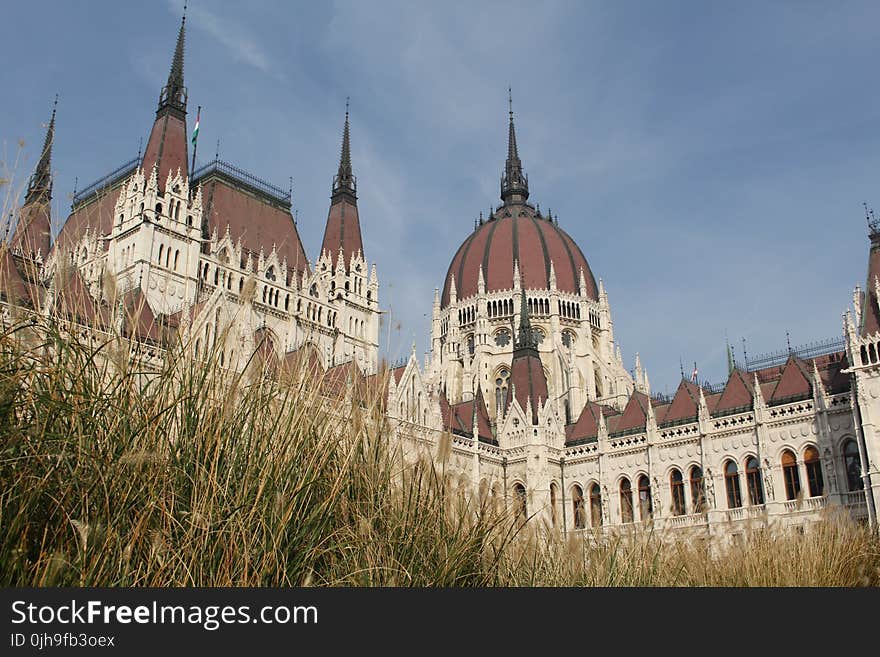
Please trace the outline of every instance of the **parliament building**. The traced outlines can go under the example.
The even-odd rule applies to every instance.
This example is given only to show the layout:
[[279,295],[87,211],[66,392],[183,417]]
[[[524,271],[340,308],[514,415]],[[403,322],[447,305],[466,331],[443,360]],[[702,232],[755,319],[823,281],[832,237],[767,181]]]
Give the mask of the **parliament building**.
[[192,171],[187,127],[188,105],[184,74],[185,18],[145,148],[140,155],[74,195],[71,211],[54,240],[51,235],[52,154],[56,117],[53,109],[43,149],[12,231],[0,248],[0,310],[7,323],[25,311],[114,332],[140,344],[156,359],[173,344],[186,344],[196,358],[216,358],[222,367],[241,370],[257,351],[266,360],[284,364],[307,356],[320,372],[350,386],[366,380],[380,387],[388,434],[408,458],[441,458],[452,485],[480,496],[490,496],[531,520],[567,532],[591,529],[601,534],[641,527],[731,537],[756,524],[804,530],[824,515],[838,513],[875,525],[880,495],[880,224],[869,217],[865,288],[857,287],[839,339],[747,362],[731,361],[726,385],[709,386],[684,376],[673,396],[652,394],[647,372],[637,357],[631,374],[616,343],[609,294],[578,245],[555,218],[530,200],[529,183],[517,145],[513,111],[509,111],[507,153],[500,181],[500,202],[463,237],[433,298],[430,355],[421,363],[414,354],[393,368],[379,360],[380,266],[367,260],[361,230],[379,230],[374,217],[361,222],[346,111],[338,171],[333,175],[326,226],[320,250],[310,259],[297,231],[289,193],[218,158]]

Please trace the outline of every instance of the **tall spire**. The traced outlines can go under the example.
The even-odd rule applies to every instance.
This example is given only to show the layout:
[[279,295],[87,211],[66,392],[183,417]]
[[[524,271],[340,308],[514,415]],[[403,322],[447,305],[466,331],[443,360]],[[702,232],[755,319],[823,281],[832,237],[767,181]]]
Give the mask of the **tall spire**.
[[525,288],[523,287],[521,294],[521,306],[519,330],[515,345],[514,352],[525,350],[537,350],[537,345],[530,321],[530,316]]
[[353,173],[351,161],[349,107],[347,98],[345,120],[338,172],[333,178],[330,208],[321,249],[321,253],[328,252],[333,260],[335,270],[340,254],[343,259],[344,267],[347,272],[353,257],[365,258],[357,205],[357,181]]
[[51,166],[51,152],[54,139],[56,110],[58,99],[56,95],[50,120],[45,137],[42,152],[36,168],[29,182],[26,196],[25,205],[36,201],[47,203],[51,200],[52,189]]
[[167,82],[161,91],[158,110],[161,111],[164,107],[169,106],[185,112],[187,100],[187,91],[184,85],[184,64],[186,5],[184,5],[184,11],[179,30],[174,54]]
[[356,197],[356,179],[354,176],[351,162],[350,143],[349,100],[347,97],[344,128],[339,167],[336,175],[333,180],[332,197],[342,194],[348,194]]
[[525,201],[529,197],[528,182],[528,177],[524,174],[518,152],[512,106],[512,92],[509,87],[509,120],[508,153],[504,171],[501,181],[501,197],[505,204]]

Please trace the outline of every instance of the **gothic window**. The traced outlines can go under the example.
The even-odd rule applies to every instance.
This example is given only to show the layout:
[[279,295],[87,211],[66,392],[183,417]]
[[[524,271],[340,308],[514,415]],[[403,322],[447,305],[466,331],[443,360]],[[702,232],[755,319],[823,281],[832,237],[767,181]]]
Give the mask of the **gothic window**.
[[290,295],[288,293],[285,297],[284,310],[287,311],[289,310]]
[[509,379],[510,371],[503,367],[498,373],[495,382],[496,407],[499,407],[506,410],[508,397]]
[[690,470],[689,480],[692,502],[693,513],[701,513],[705,511],[706,504],[705,487],[702,469],[698,466],[693,466]]
[[265,275],[268,280],[275,281],[276,277],[275,273],[274,266],[270,266],[267,270]]
[[244,278],[242,276],[239,280],[239,293],[242,293],[243,289]]
[[[550,502],[551,518],[552,526],[555,527],[557,526],[557,486],[555,483],[551,483],[550,488]],[[482,498],[482,488],[483,484],[481,482],[481,488],[480,493]]]
[[372,300],[372,294],[370,290],[369,289],[366,296],[368,302]]
[[620,481],[620,493],[621,521],[624,523],[629,523],[633,521],[633,505],[631,483],[626,477]]
[[746,462],[746,471],[747,485],[749,497],[749,501],[751,505],[760,505],[764,504],[764,496],[760,470],[757,458],[753,457],[749,457]]
[[590,502],[592,527],[600,527],[602,524],[602,511],[601,506],[602,502],[601,497],[601,491],[598,483],[593,483],[590,489]]
[[534,327],[532,330],[533,340],[534,338],[535,343],[539,345],[543,343],[545,336],[544,331],[538,327]]
[[815,447],[811,446],[804,451],[804,459],[807,475],[809,493],[811,497],[821,496],[824,491],[824,484],[818,450]]
[[174,271],[177,271],[178,266],[179,254],[179,250],[175,250],[173,263],[173,267]]
[[574,336],[572,332],[565,330],[562,334],[562,343],[565,347],[570,349],[574,342]]
[[496,333],[494,339],[496,346],[502,347],[506,347],[510,342],[510,332],[507,328],[503,328]]
[[155,207],[155,212],[157,216],[161,215],[162,213],[163,208],[161,203],[157,203]]
[[843,452],[846,474],[848,491],[857,491],[863,489],[864,483],[861,474],[861,466],[859,450],[855,441],[851,439],[846,441],[843,447]]
[[681,472],[677,469],[673,469],[670,475],[670,482],[672,497],[672,510],[674,516],[685,515],[685,497],[683,477]]
[[164,245],[160,244],[158,256],[158,263],[160,266],[162,262],[162,258],[164,251]]
[[475,343],[473,334],[469,334],[467,337],[467,345],[469,356],[473,356],[475,352]]
[[724,472],[726,492],[727,496],[728,508],[738,508],[742,506],[742,502],[740,485],[738,469],[736,463],[732,460],[728,460],[725,465]]
[[514,502],[517,515],[523,521],[527,520],[527,504],[526,491],[523,485],[519,483],[515,483],[513,488],[514,490]]
[[796,498],[800,492],[800,482],[796,458],[793,452],[786,450],[782,455],[781,459],[785,483],[786,497],[789,501]]
[[586,525],[586,510],[584,507],[583,491],[579,485],[575,485],[572,489],[572,497],[574,524],[575,529],[583,529]]
[[642,475],[639,479],[638,483],[639,503],[640,517],[642,521],[646,521],[650,519],[653,511],[652,506],[652,501],[650,483],[648,478],[646,475]]

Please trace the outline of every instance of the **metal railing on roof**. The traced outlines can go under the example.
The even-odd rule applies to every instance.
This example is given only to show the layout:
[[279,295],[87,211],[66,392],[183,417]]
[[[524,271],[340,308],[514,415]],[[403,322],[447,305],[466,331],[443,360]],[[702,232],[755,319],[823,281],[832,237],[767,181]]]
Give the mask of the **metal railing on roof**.
[[789,349],[785,349],[760,355],[756,358],[746,359],[742,362],[737,360],[735,364],[742,369],[750,372],[766,368],[783,365],[791,355],[803,359],[809,359],[845,350],[845,341],[844,336],[832,338],[813,342]]
[[74,206],[86,200],[97,193],[123,179],[136,169],[140,161],[140,157],[136,157],[111,172],[102,177],[74,195],[73,202]]
[[292,194],[290,190],[286,191],[239,168],[231,164],[218,159],[216,159],[196,169],[192,177],[194,183],[214,172],[223,174],[231,179],[256,191],[283,205],[290,206]]

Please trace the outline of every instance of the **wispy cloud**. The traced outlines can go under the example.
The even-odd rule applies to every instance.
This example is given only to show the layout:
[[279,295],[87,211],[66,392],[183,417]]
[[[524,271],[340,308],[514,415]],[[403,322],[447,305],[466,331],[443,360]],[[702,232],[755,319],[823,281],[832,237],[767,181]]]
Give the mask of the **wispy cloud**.
[[[269,75],[280,77],[280,72],[272,64],[272,59],[258,42],[255,36],[242,27],[235,19],[228,18],[215,13],[200,5],[188,7],[188,22],[203,30],[216,39],[227,48],[232,57]],[[177,0],[169,0],[169,6],[179,14],[182,10],[182,4]]]

